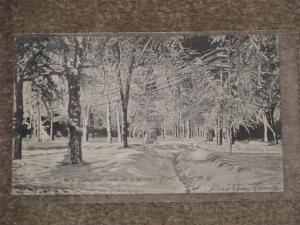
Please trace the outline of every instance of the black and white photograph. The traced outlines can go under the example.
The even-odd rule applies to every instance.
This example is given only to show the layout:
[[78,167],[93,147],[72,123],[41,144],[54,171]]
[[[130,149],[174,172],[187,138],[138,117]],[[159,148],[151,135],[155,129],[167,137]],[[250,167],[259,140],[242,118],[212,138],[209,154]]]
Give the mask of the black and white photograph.
[[14,121],[12,161],[12,193],[16,195],[72,195],[95,194],[144,194],[201,193],[284,192],[281,119],[279,36],[275,33],[252,34],[148,33],[92,33],[88,34],[33,34],[19,35],[15,38]]

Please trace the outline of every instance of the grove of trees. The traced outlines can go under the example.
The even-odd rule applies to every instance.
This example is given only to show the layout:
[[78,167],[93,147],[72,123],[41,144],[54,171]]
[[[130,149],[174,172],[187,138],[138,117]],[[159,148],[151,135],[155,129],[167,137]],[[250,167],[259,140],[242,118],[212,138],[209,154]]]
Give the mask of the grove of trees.
[[98,126],[107,143],[118,142],[125,150],[130,144],[130,138],[140,139],[144,144],[152,143],[158,138],[189,139],[194,138],[209,141],[215,140],[218,145],[226,143],[231,147],[237,139],[260,139],[266,142],[277,144],[280,138],[280,103],[278,37],[274,35],[214,35],[208,36],[164,34],[135,34],[73,35],[42,35],[18,37],[16,42],[14,159],[22,159],[22,139],[26,134],[25,130],[31,128],[30,137],[39,142],[44,141],[42,136],[49,136],[50,141],[60,136],[54,130],[54,123],[64,124],[69,141],[70,161],[74,164],[81,163],[84,155],[84,144],[93,137]]

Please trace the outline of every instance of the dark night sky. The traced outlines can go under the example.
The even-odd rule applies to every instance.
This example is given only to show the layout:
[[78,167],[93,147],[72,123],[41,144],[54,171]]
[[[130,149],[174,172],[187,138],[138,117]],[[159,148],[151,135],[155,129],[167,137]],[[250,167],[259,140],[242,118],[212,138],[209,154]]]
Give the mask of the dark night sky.
[[207,51],[211,50],[216,47],[215,46],[211,44],[210,44],[209,40],[209,36],[200,36],[195,35],[191,36],[185,36],[185,40],[183,42],[183,46],[192,50],[194,50],[200,53],[195,55],[202,55],[206,53]]

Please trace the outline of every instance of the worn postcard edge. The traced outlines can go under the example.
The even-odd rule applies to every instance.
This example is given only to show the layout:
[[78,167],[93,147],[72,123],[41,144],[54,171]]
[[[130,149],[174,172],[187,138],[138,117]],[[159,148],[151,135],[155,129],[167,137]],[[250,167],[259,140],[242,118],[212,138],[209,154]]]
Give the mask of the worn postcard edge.
[[[86,195],[11,195],[10,197],[25,201],[41,201],[67,203],[104,203],[137,202],[188,202],[211,201],[234,201],[249,200],[253,201],[260,200],[285,200],[298,199],[300,196],[300,153],[298,149],[300,142],[298,138],[300,133],[298,94],[297,53],[297,34],[293,32],[279,31],[249,31],[237,32],[233,31],[219,32],[212,31],[212,32],[157,32],[152,33],[146,32],[133,32],[135,33],[120,32],[78,33],[79,36],[94,35],[135,35],[144,34],[165,35],[192,34],[196,35],[245,34],[277,34],[279,37],[280,76],[282,113],[281,111],[283,141],[283,159],[284,181],[284,192],[258,192],[236,193],[216,193],[162,194],[108,194]],[[15,34],[15,37],[34,36],[38,36],[49,35],[49,33],[39,34]],[[74,35],[74,33],[60,33],[52,35]],[[12,190],[11,183],[10,190]]]

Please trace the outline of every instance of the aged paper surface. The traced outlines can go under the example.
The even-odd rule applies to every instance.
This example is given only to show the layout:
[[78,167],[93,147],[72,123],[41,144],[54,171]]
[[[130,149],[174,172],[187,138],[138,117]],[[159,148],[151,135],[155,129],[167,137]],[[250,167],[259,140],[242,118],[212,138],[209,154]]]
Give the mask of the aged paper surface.
[[[93,1],[47,1],[25,0],[12,1],[6,0],[4,6],[0,3],[1,34],[0,39],[1,114],[0,187],[0,224],[16,224],[28,225],[39,224],[151,224],[155,225],[162,224],[212,224],[265,224],[280,225],[285,224],[298,225],[300,220],[300,206],[299,199],[300,193],[299,116],[298,112],[299,100],[298,86],[299,82],[297,70],[299,46],[299,1],[295,0],[251,1],[191,1],[181,0],[159,1]],[[284,195],[290,200],[276,200],[278,195],[265,193],[213,194],[168,194],[119,196],[79,195],[75,196],[63,195],[38,195],[33,196],[11,195],[12,133],[12,114],[14,43],[13,38],[16,33],[47,33],[125,31],[200,31],[217,31],[221,31],[270,30],[284,30],[283,35],[280,39],[280,65],[282,109],[283,158],[284,176]],[[78,204],[79,201],[86,202],[109,202],[105,204]],[[111,202],[124,202],[137,201],[141,203],[110,203]],[[260,201],[268,199],[272,201]],[[166,203],[162,201],[171,201]]]
[[281,115],[279,37],[277,33],[244,34],[150,33],[102,33],[96,34],[66,34],[20,35],[16,36],[15,93],[15,118],[12,184],[14,194],[28,195],[95,194],[152,194],[197,193],[283,192],[282,134],[281,129]]

